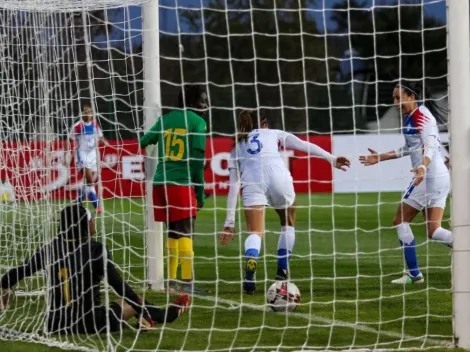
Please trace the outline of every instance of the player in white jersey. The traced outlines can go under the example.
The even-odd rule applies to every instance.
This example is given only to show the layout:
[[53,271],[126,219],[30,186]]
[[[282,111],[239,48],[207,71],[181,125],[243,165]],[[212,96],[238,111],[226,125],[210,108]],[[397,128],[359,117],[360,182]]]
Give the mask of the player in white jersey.
[[281,231],[278,244],[278,267],[276,280],[286,280],[288,276],[288,262],[295,243],[295,194],[292,177],[284,162],[279,150],[279,146],[305,152],[311,155],[320,157],[327,160],[338,169],[346,170],[350,163],[346,157],[336,157],[314,144],[304,141],[289,133],[279,130],[268,129],[267,118],[251,111],[242,111],[238,117],[236,142],[229,161],[230,185],[227,208],[227,215],[220,242],[224,245],[234,238],[235,214],[238,192],[242,189],[242,198],[249,235],[245,242],[245,255],[246,259],[244,289],[246,293],[250,294],[254,293],[256,288],[255,277],[257,262],[265,229],[265,208],[268,204],[275,209],[279,216],[281,225]]
[[424,282],[424,278],[419,268],[416,253],[414,236],[409,224],[419,212],[423,213],[424,220],[428,237],[451,247],[452,243],[452,233],[448,230],[440,227],[450,188],[450,175],[440,150],[441,146],[437,122],[445,123],[445,110],[438,107],[434,101],[426,101],[430,94],[424,90],[419,83],[402,82],[396,86],[393,92],[394,104],[403,112],[403,133],[405,140],[405,145],[396,150],[381,154],[369,148],[370,155],[360,157],[361,163],[366,166],[373,165],[379,162],[403,157],[410,156],[414,176],[409,186],[404,193],[402,201],[397,210],[393,223],[402,246],[406,263],[409,271],[402,277],[391,282],[395,284],[418,284]]
[[[97,149],[99,141],[106,142],[101,129],[97,122],[93,118],[93,113],[90,104],[86,103],[83,107],[81,120],[73,125],[69,138],[75,142],[75,155],[77,168],[83,173],[83,186],[78,189],[78,195],[77,202],[81,204],[86,195],[98,213],[102,213],[102,208],[100,207],[95,187],[97,179],[98,167],[98,158]],[[70,150],[69,144],[66,150]]]

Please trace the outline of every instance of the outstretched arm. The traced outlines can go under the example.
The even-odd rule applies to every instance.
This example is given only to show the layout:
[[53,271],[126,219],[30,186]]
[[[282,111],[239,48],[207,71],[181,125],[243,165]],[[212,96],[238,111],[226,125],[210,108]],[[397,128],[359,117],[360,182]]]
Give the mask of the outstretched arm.
[[234,237],[235,217],[235,213],[238,196],[240,190],[240,186],[238,164],[234,151],[232,151],[228,166],[229,168],[229,192],[227,202],[227,212],[226,219],[224,224],[224,228],[220,237],[220,242],[224,245],[228,244]]
[[224,227],[235,228],[235,213],[236,205],[240,188],[239,177],[237,169],[231,168],[233,169],[229,169],[230,178],[229,179],[229,191],[227,201],[227,212]]
[[42,269],[44,265],[43,260],[43,252],[41,248],[31,257],[18,267],[11,269],[1,278],[0,285],[0,289],[9,289],[15,286],[17,283],[25,278],[32,276],[33,274]]
[[279,131],[278,134],[279,139],[284,147],[304,152],[310,155],[317,156],[324,159],[328,161],[336,168],[345,171],[350,166],[350,162],[348,158],[341,156],[335,156],[315,144],[304,141],[292,134],[283,131]]
[[323,149],[317,145],[306,141],[301,140],[301,139],[291,133],[283,132],[280,139],[284,147],[304,152],[310,155],[317,156],[324,159],[328,161],[334,166],[336,162],[336,157],[327,151]]
[[359,160],[364,166],[370,166],[378,163],[383,161],[392,160],[403,157],[409,155],[409,148],[405,145],[397,149],[384,153],[379,154],[378,152],[370,148],[367,150],[371,153],[368,155],[360,155]]

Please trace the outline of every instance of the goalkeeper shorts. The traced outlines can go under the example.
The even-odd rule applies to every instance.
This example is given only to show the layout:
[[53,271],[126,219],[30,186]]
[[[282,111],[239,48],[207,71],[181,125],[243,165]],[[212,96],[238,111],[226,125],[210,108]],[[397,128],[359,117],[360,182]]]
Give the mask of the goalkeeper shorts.
[[163,222],[167,223],[195,217],[197,213],[197,203],[193,187],[180,185],[153,185],[153,192],[154,220],[158,222]]

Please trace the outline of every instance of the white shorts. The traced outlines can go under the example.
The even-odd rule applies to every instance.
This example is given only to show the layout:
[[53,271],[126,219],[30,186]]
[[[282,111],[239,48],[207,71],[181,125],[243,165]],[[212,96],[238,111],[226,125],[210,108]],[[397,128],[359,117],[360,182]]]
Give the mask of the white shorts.
[[448,174],[437,177],[426,179],[417,186],[413,186],[413,181],[412,181],[402,197],[402,201],[407,204],[420,211],[426,208],[440,208],[445,209],[446,204],[446,200],[450,190],[450,175]]
[[85,169],[83,168],[91,169],[93,172],[97,172],[97,156],[95,151],[90,152],[78,151],[77,152],[77,160],[76,164],[78,169]]
[[269,165],[271,166],[266,166],[261,170],[256,170],[242,180],[242,199],[244,207],[264,205],[269,205],[276,209],[285,209],[291,207],[295,200],[295,193],[293,183],[293,179],[289,171],[286,167],[278,165]]

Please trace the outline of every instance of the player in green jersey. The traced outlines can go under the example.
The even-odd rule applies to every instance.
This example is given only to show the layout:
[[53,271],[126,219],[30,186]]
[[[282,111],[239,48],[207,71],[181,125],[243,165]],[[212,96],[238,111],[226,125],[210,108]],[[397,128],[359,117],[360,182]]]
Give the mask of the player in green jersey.
[[[168,287],[171,292],[202,293],[208,292],[194,286],[193,281],[193,244],[192,237],[197,209],[203,207],[205,199],[204,190],[204,158],[206,143],[207,124],[203,118],[208,108],[207,94],[201,86],[185,86],[179,97],[179,109],[170,112],[162,116],[155,124],[140,140],[140,145],[142,149],[152,144],[157,144],[158,164],[153,181],[153,194],[154,216],[155,222],[166,222],[168,237],[166,245],[168,257],[168,274],[169,282]],[[176,281],[179,262],[181,263],[181,274],[182,286]]]

